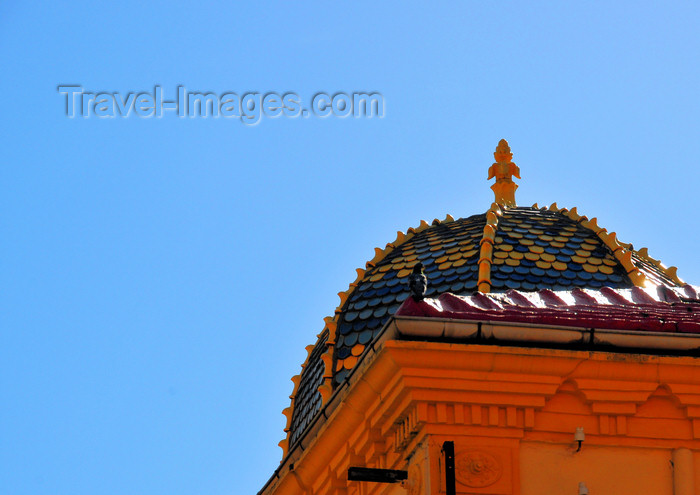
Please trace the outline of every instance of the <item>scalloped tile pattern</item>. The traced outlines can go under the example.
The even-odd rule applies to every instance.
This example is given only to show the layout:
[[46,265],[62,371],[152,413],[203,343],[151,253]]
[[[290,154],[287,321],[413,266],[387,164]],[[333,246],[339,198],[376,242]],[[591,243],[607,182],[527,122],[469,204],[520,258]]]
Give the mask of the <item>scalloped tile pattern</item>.
[[501,292],[512,289],[523,291],[533,291],[541,289],[568,290],[576,287],[597,289],[602,287],[625,288],[633,285],[626,272],[610,250],[593,231],[559,213],[531,208],[513,208],[506,211],[499,221],[491,268],[491,292]]
[[486,216],[482,214],[451,222],[441,223],[432,226],[415,235],[392,251],[376,266],[368,270],[363,279],[347,300],[339,321],[335,350],[334,381],[339,384],[345,379],[366,347],[371,343],[383,326],[409,294],[408,287],[408,276],[419,261],[424,264],[424,272],[428,280],[427,297],[435,296],[445,292],[470,293],[476,290],[481,239],[486,221]]
[[309,356],[307,363],[302,373],[297,393],[294,399],[294,407],[290,429],[290,445],[292,445],[306,429],[322,405],[322,399],[318,389],[323,380],[324,368],[321,356],[325,350],[328,337],[328,333],[324,332]]

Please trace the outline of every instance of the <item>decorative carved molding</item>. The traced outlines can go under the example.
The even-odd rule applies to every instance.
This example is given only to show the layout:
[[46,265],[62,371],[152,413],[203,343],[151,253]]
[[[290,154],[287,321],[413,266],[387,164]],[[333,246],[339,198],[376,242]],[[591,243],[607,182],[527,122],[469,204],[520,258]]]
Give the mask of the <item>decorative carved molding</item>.
[[468,487],[481,488],[489,486],[497,482],[503,474],[503,467],[502,462],[497,455],[481,450],[473,450],[463,451],[457,454],[455,462],[455,475],[457,480]]

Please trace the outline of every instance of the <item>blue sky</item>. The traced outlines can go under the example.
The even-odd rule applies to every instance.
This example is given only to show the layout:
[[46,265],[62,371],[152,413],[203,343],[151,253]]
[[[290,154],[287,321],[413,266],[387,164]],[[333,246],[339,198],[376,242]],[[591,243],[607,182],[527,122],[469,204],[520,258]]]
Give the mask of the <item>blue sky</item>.
[[[292,4],[287,2],[126,2],[115,4],[7,1],[0,4],[0,186],[0,486],[11,495],[226,495],[258,492],[278,464],[291,376],[297,373],[311,343],[359,268],[400,231],[449,213],[458,218],[485,211],[494,198],[485,177],[498,139],[508,138],[522,174],[517,202],[572,206],[669,265],[678,265],[680,278],[700,284],[697,145],[700,134],[700,11],[697,2],[617,2],[588,5],[571,2],[373,2]],[[197,92],[296,92],[306,101],[317,92],[379,91],[386,99],[383,119],[264,118],[254,127],[229,118],[66,118],[58,84],[79,84],[88,91],[141,92],[160,84],[171,95],[179,84]]]

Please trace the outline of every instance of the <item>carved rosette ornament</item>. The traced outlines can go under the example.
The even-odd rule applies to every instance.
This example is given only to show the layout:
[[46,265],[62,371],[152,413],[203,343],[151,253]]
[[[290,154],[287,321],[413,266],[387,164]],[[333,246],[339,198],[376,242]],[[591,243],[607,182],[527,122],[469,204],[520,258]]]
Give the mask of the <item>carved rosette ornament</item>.
[[498,481],[501,477],[503,473],[503,468],[499,458],[490,453],[477,450],[462,451],[456,456],[455,465],[455,474],[458,481],[466,486],[478,488],[490,486]]

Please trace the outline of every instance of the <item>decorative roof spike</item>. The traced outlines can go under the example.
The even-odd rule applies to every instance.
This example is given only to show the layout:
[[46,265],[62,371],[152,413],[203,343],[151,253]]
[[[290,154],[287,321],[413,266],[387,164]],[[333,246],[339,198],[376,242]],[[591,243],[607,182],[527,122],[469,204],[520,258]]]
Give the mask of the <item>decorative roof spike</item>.
[[284,431],[288,432],[291,426],[292,416],[293,411],[291,407],[286,407],[288,408],[283,409],[282,413],[286,418],[286,425]]
[[430,223],[429,225],[425,220],[421,220],[421,222],[418,228],[415,229],[416,234],[417,233],[422,231],[430,227]]
[[589,220],[588,220],[581,222],[582,226],[591,230],[595,233],[597,234],[604,230],[604,229],[600,227],[597,223],[597,219],[598,218],[594,217]]
[[684,285],[685,283],[683,280],[678,277],[677,272],[677,268],[676,266],[672,266],[668,268],[667,267],[666,271],[666,275],[679,285]]
[[324,372],[323,376],[328,378],[332,377],[332,359],[333,359],[329,352],[325,352],[327,353],[324,353],[320,356],[321,360],[324,364]]
[[445,223],[453,222],[455,220],[453,216],[448,213],[445,218],[442,222]]
[[345,302],[347,299],[349,295],[348,292],[350,291],[346,291],[342,292],[339,292],[338,295],[340,302],[339,307],[340,307],[344,306]]
[[335,317],[331,316],[327,316],[322,319],[328,328],[330,332],[334,332],[337,326],[337,320]]
[[598,236],[606,245],[613,253],[623,248],[617,240],[617,236],[615,232],[609,232],[601,231]]
[[317,388],[319,389],[317,389],[320,394],[322,398],[322,404],[326,404],[332,395],[332,387],[329,382],[325,382]]
[[293,390],[289,397],[291,399],[293,399],[296,395],[296,393],[300,384],[301,379],[301,375],[299,374],[300,375],[295,375],[290,379],[293,383]]
[[375,255],[373,259],[369,261],[371,262],[373,266],[380,262],[385,256],[385,250],[382,249],[378,247],[373,248],[375,251]]
[[278,446],[283,449],[283,460],[286,455],[287,455],[289,442],[288,441],[286,438],[282,440],[278,443]]
[[559,211],[563,214],[565,215],[572,220],[578,222],[581,220],[581,215],[578,214],[577,207],[576,207],[569,209],[565,208],[561,208]]
[[497,182],[490,187],[495,192],[495,202],[500,205],[507,207],[512,206],[516,206],[515,197],[515,192],[518,187],[512,180],[513,176],[520,179],[520,171],[518,166],[512,162],[512,154],[508,142],[503,138],[499,142],[494,155],[496,162],[492,164],[488,171],[487,181],[495,177]]

